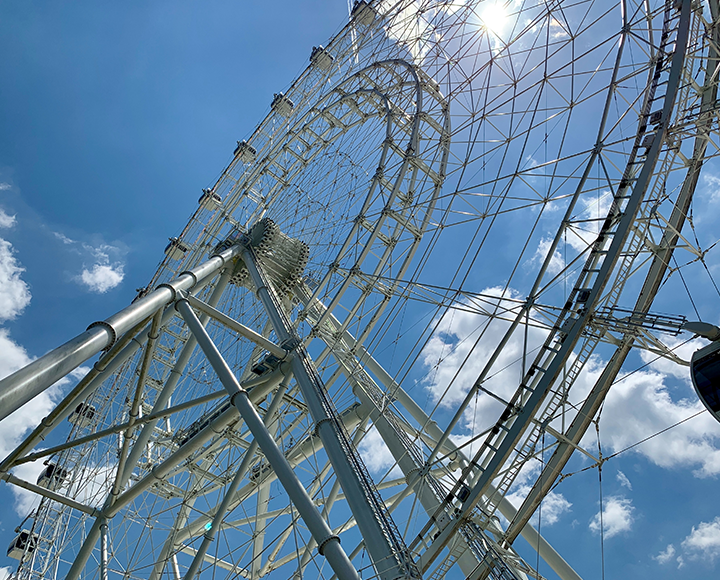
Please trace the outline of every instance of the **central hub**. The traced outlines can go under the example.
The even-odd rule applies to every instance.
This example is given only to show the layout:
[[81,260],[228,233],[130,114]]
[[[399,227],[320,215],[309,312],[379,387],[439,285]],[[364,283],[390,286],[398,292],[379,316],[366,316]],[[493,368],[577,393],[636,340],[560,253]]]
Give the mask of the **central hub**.
[[[276,223],[268,218],[264,218],[254,224],[246,235],[247,245],[252,248],[265,273],[279,296],[287,295],[301,278],[307,264],[309,255],[309,248],[304,242],[291,238],[280,231]],[[247,269],[242,261],[238,261],[230,283],[254,289]]]

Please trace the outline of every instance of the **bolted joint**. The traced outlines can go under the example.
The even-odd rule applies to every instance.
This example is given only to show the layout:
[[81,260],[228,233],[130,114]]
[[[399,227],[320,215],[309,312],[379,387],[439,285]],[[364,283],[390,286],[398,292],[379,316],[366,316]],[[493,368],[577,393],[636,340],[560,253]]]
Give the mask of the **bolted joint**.
[[90,330],[97,327],[103,328],[109,331],[110,335],[110,340],[106,348],[107,349],[113,346],[116,342],[118,337],[115,329],[112,325],[105,321],[96,321],[89,325],[86,330]]
[[171,298],[170,302],[174,302],[176,300],[177,296],[177,291],[172,285],[167,283],[163,283],[163,284],[158,285],[157,289],[164,288],[166,288],[170,290],[171,294]]
[[184,270],[186,271],[181,272],[178,277],[180,277],[186,275],[192,277],[193,281],[190,287],[190,288],[194,288],[197,284],[198,282],[198,278],[196,274],[189,270]]
[[328,417],[325,417],[316,422],[315,427],[313,431],[314,436],[319,436],[320,427],[325,423],[332,423],[332,419]]
[[230,398],[230,402],[233,407],[235,407],[235,400],[238,396],[243,395],[247,398],[249,399],[248,394],[248,393],[238,382],[238,391],[233,394]]
[[327,544],[332,541],[337,541],[339,545],[341,542],[339,536],[332,534],[318,542],[317,550],[320,555],[324,555],[324,549]]
[[295,350],[301,343],[299,339],[295,337],[291,337],[286,339],[280,343],[280,347],[285,350],[288,354]]
[[420,476],[421,470],[419,467],[415,467],[408,471],[405,477],[406,484],[409,486],[414,485],[415,481],[420,479],[421,475]]

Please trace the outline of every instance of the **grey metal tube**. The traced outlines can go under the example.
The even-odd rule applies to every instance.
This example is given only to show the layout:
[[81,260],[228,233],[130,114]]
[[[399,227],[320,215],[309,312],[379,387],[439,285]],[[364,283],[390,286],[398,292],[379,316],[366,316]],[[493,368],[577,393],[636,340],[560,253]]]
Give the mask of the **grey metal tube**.
[[[192,580],[196,575],[200,565],[225,516],[237,490],[253,460],[258,446],[257,442],[254,438],[247,450],[235,477],[228,488],[214,517],[210,528],[205,534],[202,542],[183,580]],[[290,375],[286,375],[275,394],[272,402],[265,415],[265,423],[268,428],[282,401],[290,379]]]
[[102,350],[112,342],[112,334],[109,329],[96,327],[86,331],[54,350],[0,381],[0,420],[4,419],[13,412],[21,407],[88,359]]
[[[194,350],[196,345],[194,337],[191,335],[183,346],[174,366],[163,388],[154,401],[153,413],[165,408],[170,399]],[[115,494],[115,488],[122,489],[128,480],[136,464],[139,460],[155,428],[157,421],[153,421],[146,424],[138,435],[136,440],[126,460],[122,473],[118,474],[117,483],[112,490]],[[227,268],[222,274],[210,298],[211,305],[217,304],[232,274]],[[204,317],[203,324],[207,322],[208,318]]]
[[100,513],[96,508],[78,502],[73,499],[58,493],[50,489],[39,486],[21,479],[10,473],[1,473],[0,480],[4,480],[9,483],[25,489],[38,495],[46,497],[52,500],[92,516],[96,516]]
[[233,404],[243,418],[289,496],[318,544],[318,550],[327,560],[334,571],[341,580],[359,580],[358,574],[340,545],[340,541],[320,515],[309,496],[270,434],[249,398],[247,391],[241,388],[237,380],[186,299],[181,299],[176,302],[176,307],[184,319],[220,380],[227,390]]
[[[113,504],[118,496],[113,492],[119,492],[124,487],[152,432],[158,420],[154,420],[145,424],[128,456],[122,474],[118,474],[117,480],[106,500],[103,509],[109,509]],[[178,279],[192,282],[191,288],[206,284],[210,279],[210,275],[222,267],[228,259],[232,259],[237,252],[230,253],[233,247],[208,261],[189,272],[182,273]],[[98,539],[100,532],[100,519],[93,523],[67,575],[65,580],[77,580],[85,565]],[[179,372],[173,372],[155,402],[154,412],[164,408],[180,376]],[[194,344],[190,348],[185,361],[181,363],[184,354],[188,347],[187,342],[175,367],[174,371],[182,369],[189,359]],[[212,299],[221,294],[216,286]],[[168,287],[173,290],[173,301],[177,293],[172,286]],[[218,286],[222,284],[222,276]],[[193,341],[191,336],[188,342]]]
[[[410,414],[434,440],[433,444],[440,440],[443,434],[437,423],[428,416],[407,393],[400,385],[396,383],[383,367],[363,348],[361,359],[385,386],[388,393],[397,399]],[[520,533],[531,546],[536,549],[543,560],[564,580],[581,580],[579,576],[572,568],[535,528],[528,523],[523,526]],[[513,522],[518,510],[503,496],[497,497],[495,489],[492,485],[488,487],[487,497],[490,497],[492,502],[497,502],[498,508],[504,517]],[[462,451],[458,449],[451,439],[447,439],[445,443],[447,452],[454,452],[467,463],[467,459]]]
[[[0,472],[4,472],[11,468],[16,460],[44,439],[45,435],[72,412],[75,402],[83,400],[97,388],[107,376],[115,370],[140,347],[150,328],[136,337],[131,337],[132,331],[125,334],[108,352],[101,356],[87,375],[81,379],[68,395],[46,416],[29,436],[0,463]],[[169,315],[174,316],[173,310],[168,310]]]
[[100,580],[108,580],[108,548],[107,544],[108,534],[108,528],[107,521],[103,519],[103,523],[101,525],[101,537],[100,572]]
[[183,273],[175,280],[158,288],[148,295],[127,307],[104,321],[94,323],[83,333],[0,381],[0,421],[6,417],[103,349],[113,345],[117,338],[162,307],[174,300],[176,292],[193,288],[197,282],[222,267],[225,263],[238,255],[240,251],[240,246],[233,246],[190,271]]
[[239,334],[255,343],[277,357],[281,359],[285,358],[288,353],[280,347],[260,334],[230,317],[206,303],[192,296],[188,296],[187,299],[193,307],[213,318]]
[[320,394],[324,389],[320,377],[314,373],[314,366],[303,346],[293,334],[292,328],[278,307],[250,248],[245,248],[241,254],[256,290],[256,295],[263,305],[273,327],[282,344],[295,346],[292,366],[296,381],[302,393],[316,427],[317,434],[323,443],[325,450],[346,495],[348,503],[360,529],[374,566],[383,580],[390,580],[407,576],[402,569],[401,555],[397,549],[405,546],[395,546],[392,538],[380,521],[381,514],[376,514],[370,505],[372,492],[363,485],[362,476],[350,461],[361,463],[361,458],[348,455],[353,452],[343,447],[334,419],[327,412]]
[[[308,437],[288,451],[287,459],[291,467],[297,466],[319,450],[323,446],[318,437]],[[199,533],[205,524],[210,521],[215,512],[211,509],[208,516],[200,516],[185,528],[177,533],[176,541],[183,541],[188,538]],[[365,418],[357,413],[359,405],[357,402],[344,412],[342,416],[344,426],[347,430],[351,430]],[[245,484],[235,495],[229,509],[233,510],[243,501],[255,493],[257,487],[253,484]],[[274,481],[276,477],[275,471],[271,470],[265,477],[266,482]],[[255,391],[249,391],[251,401],[255,401],[254,397]]]
[[163,313],[163,309],[158,309],[152,321],[140,369],[140,373],[136,382],[136,388],[135,393],[129,414],[128,427],[124,434],[123,439],[122,447],[120,451],[118,465],[115,479],[112,489],[112,495],[115,496],[120,493],[119,482],[123,472],[128,455],[128,451],[134,430],[134,425],[138,417],[147,374],[149,369],[151,360],[155,350],[155,342],[159,336],[159,332]]
[[[29,454],[16,461],[13,465],[17,465],[34,461],[57,453],[63,450],[79,446],[94,440],[98,440],[109,435],[121,433],[130,427],[130,423],[126,422],[64,443]],[[186,409],[204,404],[225,396],[226,392],[222,390],[170,407],[156,413],[139,418],[134,423],[135,426],[142,425],[152,420],[166,417]]]
[[128,504],[153,485],[156,481],[161,480],[178,464],[192,455],[214,435],[221,433],[226,426],[237,418],[236,412],[232,408],[228,408],[165,460],[151,469],[149,473],[131,487],[125,492],[119,495],[114,503],[104,511],[106,517],[112,517]]

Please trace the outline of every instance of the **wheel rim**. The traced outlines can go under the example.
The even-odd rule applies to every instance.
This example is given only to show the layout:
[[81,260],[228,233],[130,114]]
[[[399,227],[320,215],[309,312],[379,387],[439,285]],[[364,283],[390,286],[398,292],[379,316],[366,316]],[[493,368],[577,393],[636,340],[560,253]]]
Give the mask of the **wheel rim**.
[[[183,261],[165,259],[153,279],[153,286],[196,264],[236,228],[246,229],[265,216],[274,219],[283,233],[310,245],[306,279],[285,303],[358,447],[370,418],[389,447],[400,445],[419,469],[438,440],[398,397],[397,387],[367,357],[383,358],[404,316],[418,316],[420,298],[434,307],[424,316],[431,328],[400,352],[401,363],[386,363],[401,384],[445,369],[429,360],[433,340],[452,356],[462,352],[457,340],[430,331],[450,332],[452,311],[470,310],[486,317],[473,339],[496,333],[499,323],[519,318],[513,340],[539,327],[546,333],[564,331],[562,312],[580,272],[612,207],[604,188],[617,191],[632,164],[641,168],[646,130],[637,129],[655,111],[641,105],[654,97],[657,57],[682,30],[673,9],[657,6],[648,15],[628,5],[625,13],[626,36],[618,50],[616,24],[606,7],[590,1],[572,9],[554,4],[547,13],[530,8],[511,14],[503,29],[484,26],[480,7],[430,6],[418,23],[411,6],[374,4],[372,23],[359,13],[326,48],[336,58],[330,68],[310,67],[284,96],[294,103],[289,116],[276,107],[248,142],[257,152],[252,160],[235,159],[212,190],[225,200],[219,208],[200,207],[180,238],[189,245]],[[129,577],[185,571],[212,512],[239,466],[250,439],[242,435],[219,438],[218,446],[179,469],[109,521],[110,560]],[[272,485],[256,485],[265,470],[259,458],[239,494],[244,498],[229,516],[202,570],[253,577],[276,572],[287,576],[310,565],[330,577],[321,557],[289,545],[293,540],[306,545],[310,537],[279,487],[270,507]],[[642,243],[650,238],[651,215],[672,208],[687,173],[669,130],[635,215],[628,240],[618,252],[620,269],[643,276],[647,269]],[[46,542],[22,568],[28,573],[60,574],[81,544],[89,519],[46,500],[40,508],[34,528]],[[314,428],[292,385],[275,437],[286,446],[313,450],[296,468],[321,501],[340,493],[325,455],[308,437]],[[103,502],[115,473],[105,458],[118,444],[109,438],[58,455],[55,460],[72,474],[61,491],[91,506]],[[140,353],[87,401],[100,411],[94,423],[76,428],[71,437],[127,421],[127,404],[141,360]],[[476,376],[464,365],[446,381],[432,376],[419,386],[430,390],[428,413],[445,427]],[[184,433],[216,404],[211,402],[173,414],[155,433],[135,479],[178,447],[178,430]],[[446,508],[461,506],[457,496],[476,474],[468,466],[464,480],[447,466],[458,458],[441,449],[422,490],[440,501],[450,489],[456,497]],[[230,285],[220,296],[217,308],[274,339],[264,313],[247,289]],[[438,577],[459,559],[484,555],[473,538],[484,541],[499,499],[484,505],[474,524],[457,532],[464,549],[452,549],[444,564],[427,570]],[[262,349],[240,342],[218,323],[209,322],[211,335],[242,378],[249,379]],[[188,333],[177,317],[164,328],[156,356],[150,378],[165,383]],[[201,355],[192,356],[170,402],[181,404],[208,393],[215,381]],[[584,324],[575,364],[567,369],[566,392],[609,328]],[[512,388],[482,387],[507,401],[533,361],[532,340],[525,339],[525,352],[506,359]],[[428,512],[408,498],[394,512],[408,541],[423,533]],[[527,436],[533,450],[523,458],[515,445],[512,459],[491,482],[505,495],[539,442]],[[615,272],[592,309],[616,307],[625,289],[633,297],[638,288]],[[595,148],[597,133],[570,135],[580,114],[600,105],[604,113],[600,131],[601,149]],[[543,219],[558,208],[570,213],[565,232],[551,245]],[[686,88],[674,97],[667,123],[681,121],[681,108],[700,99]],[[390,505],[408,488],[405,476],[379,486]],[[697,19],[688,18],[688,52],[702,53]],[[454,255],[452,280],[436,269],[438,255]],[[532,513],[529,504],[506,533],[512,541]],[[330,519],[341,528],[350,516],[341,501]],[[559,405],[534,416],[549,421],[570,412]],[[479,285],[486,291],[469,297],[444,291]],[[393,115],[383,120],[379,92],[393,104]],[[320,209],[338,217],[331,228],[325,227]],[[503,555],[516,570],[524,568],[512,552]],[[323,145],[304,148],[310,130]],[[522,319],[521,309],[530,292],[535,302]],[[507,233],[524,222],[529,231],[519,236]],[[504,266],[498,262],[498,248],[513,258]],[[198,295],[208,302],[217,279]],[[347,552],[361,539],[349,531]],[[409,129],[402,114],[417,120],[417,129]],[[559,271],[555,251],[561,246],[564,265]],[[145,402],[150,405],[157,390],[148,387]],[[611,107],[618,98],[626,100],[626,110]],[[562,62],[570,50],[580,54],[568,63]],[[541,53],[547,57],[542,67],[532,60]],[[484,66],[464,66],[471,56]],[[414,468],[407,463],[400,466],[406,477]],[[385,411],[370,417],[373,404]],[[462,421],[455,434],[468,435]],[[431,44],[430,31],[444,40]],[[477,273],[483,263],[487,282]],[[336,196],[340,184],[348,197]]]

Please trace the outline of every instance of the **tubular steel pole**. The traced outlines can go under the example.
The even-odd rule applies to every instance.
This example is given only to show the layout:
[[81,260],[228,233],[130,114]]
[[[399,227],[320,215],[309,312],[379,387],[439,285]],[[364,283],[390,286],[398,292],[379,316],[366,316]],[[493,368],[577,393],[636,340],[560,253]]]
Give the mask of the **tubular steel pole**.
[[[155,419],[145,424],[128,456],[125,461],[123,472],[116,475],[116,480],[103,506],[104,511],[111,510],[128,480],[157,423]],[[164,409],[195,346],[191,336],[183,348],[165,385],[155,401],[153,412]],[[185,278],[195,280],[190,284],[190,288],[196,287],[198,279],[202,282],[216,272],[229,260],[236,256],[238,246],[234,246],[191,271],[181,274],[177,281]],[[67,580],[77,580],[83,569],[100,535],[100,520],[96,519],[84,540],[66,577]],[[226,272],[221,275],[211,298],[211,302],[222,294],[220,287],[228,281],[230,275]],[[158,289],[172,290],[172,303],[180,289],[172,285],[163,285]]]
[[[184,344],[169,377],[154,402],[153,412],[163,409],[169,401],[196,346],[193,336],[191,335]],[[153,433],[158,420],[145,424],[138,436],[125,462],[122,472],[118,472],[118,481],[112,492],[116,494],[116,489],[123,489]],[[229,267],[221,275],[210,297],[211,304],[217,304],[221,297],[232,275]],[[210,317],[204,316],[203,324],[207,323]]]
[[[258,446],[257,440],[253,439],[239,467],[235,477],[226,491],[223,499],[214,517],[210,528],[204,535],[201,545],[197,551],[189,568],[185,575],[183,580],[192,580],[197,573],[200,565],[211,543],[214,539],[227,512],[238,488],[250,466]],[[278,388],[270,405],[265,415],[265,424],[269,428],[282,401],[292,375],[287,374]]]
[[85,332],[0,381],[0,420],[5,418],[97,353],[113,345],[120,336],[174,300],[177,292],[192,289],[198,282],[219,269],[228,261],[236,257],[240,251],[240,247],[236,245],[213,257],[190,271],[184,272],[177,278],[168,284],[163,284],[146,296],[138,300],[106,320],[92,323]]
[[108,548],[107,544],[108,538],[108,528],[107,521],[103,519],[101,526],[101,537],[100,572],[100,580],[108,580]]
[[[400,539],[395,543],[390,531],[379,520],[383,506],[373,505],[372,491],[363,486],[362,475],[353,463],[352,450],[346,450],[341,441],[336,423],[322,398],[323,384],[302,344],[294,334],[292,327],[278,307],[255,260],[254,252],[245,246],[242,257],[256,290],[256,295],[265,308],[271,323],[282,344],[294,349],[294,356],[291,362],[296,381],[302,393],[316,427],[316,431],[322,443],[344,491],[346,499],[364,539],[366,546],[380,578],[384,580],[413,577],[412,560],[403,562],[401,551],[407,549],[402,545],[398,545]],[[403,565],[409,566],[403,571]]]
[[331,529],[323,519],[286,459],[267,429],[250,400],[247,391],[241,388],[236,378],[191,307],[187,300],[181,299],[176,302],[176,307],[184,319],[220,380],[227,390],[233,404],[241,415],[290,498],[297,508],[313,537],[318,543],[318,552],[325,557],[340,580],[359,580],[358,574],[340,545],[339,537],[333,534]]

